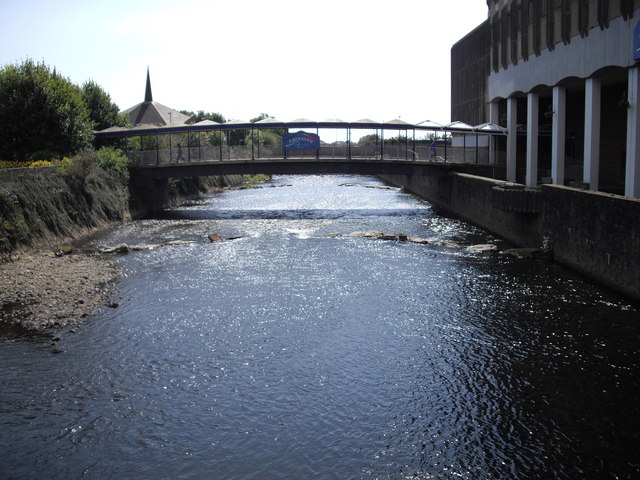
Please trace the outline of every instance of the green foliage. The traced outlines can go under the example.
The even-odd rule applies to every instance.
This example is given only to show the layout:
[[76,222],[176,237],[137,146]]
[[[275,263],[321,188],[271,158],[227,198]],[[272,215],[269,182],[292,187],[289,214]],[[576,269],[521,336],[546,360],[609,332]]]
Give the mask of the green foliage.
[[96,167],[100,167],[105,170],[110,170],[115,172],[124,180],[128,180],[129,176],[128,164],[128,160],[121,150],[111,147],[103,147],[96,151],[90,150],[86,150],[79,153],[70,158],[66,157],[61,160],[59,164],[61,173],[68,177],[76,177],[83,180],[90,179],[96,176]]
[[94,160],[88,152],[82,152],[70,158],[65,156],[60,162],[60,171],[63,176],[74,178],[84,181],[86,178],[91,176],[96,166],[95,158]]
[[128,122],[125,116],[119,114],[119,109],[117,105],[111,101],[109,94],[104,91],[98,84],[93,81],[87,81],[82,87],[83,99],[89,111],[89,114],[94,130],[101,130],[115,126],[126,126]]
[[92,140],[92,125],[81,89],[43,63],[37,63],[29,59],[20,64],[4,66],[0,71],[0,157],[4,160],[31,160],[35,154],[37,160],[48,160],[51,156],[61,156],[73,153],[89,146]]
[[376,145],[380,142],[380,138],[379,135],[375,134],[368,134],[370,135],[365,135],[361,137],[358,141],[358,144],[363,145]]
[[266,113],[260,113],[258,117],[253,118],[249,121],[252,123],[255,123],[262,120],[269,118],[272,116]]
[[[281,145],[282,141],[283,133],[281,129],[267,129],[263,130],[255,130],[253,134],[253,143],[268,146],[277,145]],[[252,143],[251,131],[246,132],[246,136],[245,143],[250,146]]]
[[[282,144],[282,138],[284,134],[284,129],[268,129],[262,130],[255,130],[253,134],[253,140],[251,135],[251,131],[246,132],[245,139],[245,144],[250,145],[253,143],[257,144],[259,140],[260,145],[270,146],[271,145],[278,145]],[[260,116],[250,119],[251,123],[255,123],[268,118],[272,118],[272,116],[266,113],[260,113]]]
[[121,175],[110,169],[101,168],[96,160],[97,153],[88,151],[60,161],[60,169],[21,169],[9,180],[4,180],[0,184],[0,258],[9,256],[14,249],[20,246],[35,245],[56,237],[71,237],[114,220],[118,221],[128,217],[128,185]]
[[243,181],[245,184],[256,185],[254,184],[265,183],[271,180],[272,179],[271,175],[261,174],[257,174],[253,175],[244,175],[243,177]]
[[115,171],[125,179],[129,179],[128,159],[120,149],[109,147],[103,147],[95,152],[98,163],[102,168]]
[[226,144],[226,136],[224,132],[216,131],[207,131],[201,133],[202,144],[204,145],[219,146],[221,143]]
[[204,112],[203,110],[199,110],[197,113],[187,110],[180,110],[180,113],[190,116],[193,115],[195,123],[205,120],[209,120],[214,121],[218,123],[225,123],[226,121],[225,117],[221,114],[216,112]]

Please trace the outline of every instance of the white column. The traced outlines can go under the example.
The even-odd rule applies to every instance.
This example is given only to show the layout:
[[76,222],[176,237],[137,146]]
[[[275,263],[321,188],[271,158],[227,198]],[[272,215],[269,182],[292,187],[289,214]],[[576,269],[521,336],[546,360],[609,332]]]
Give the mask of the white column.
[[507,143],[506,176],[507,181],[512,182],[516,182],[516,161],[517,139],[517,98],[513,97],[507,98],[507,124],[508,132]]
[[552,181],[554,184],[563,185],[565,176],[565,148],[566,126],[566,88],[557,86],[553,88],[553,96],[552,107],[553,111],[552,132]]
[[526,168],[526,186],[537,186],[538,162],[538,135],[539,103],[538,94],[530,92],[527,96],[527,145]]
[[631,197],[640,198],[640,67],[634,67],[629,69],[628,80],[628,96],[629,106],[627,120],[627,143],[626,164],[625,187],[625,195]]
[[[496,124],[499,124],[499,106],[498,102],[490,102],[489,105],[489,122]],[[489,164],[497,164],[496,151],[496,137],[492,134],[489,138]]]
[[589,185],[590,190],[598,190],[600,150],[601,99],[601,84],[599,79],[595,78],[587,78],[585,86],[585,127],[584,150],[584,166],[583,181]]

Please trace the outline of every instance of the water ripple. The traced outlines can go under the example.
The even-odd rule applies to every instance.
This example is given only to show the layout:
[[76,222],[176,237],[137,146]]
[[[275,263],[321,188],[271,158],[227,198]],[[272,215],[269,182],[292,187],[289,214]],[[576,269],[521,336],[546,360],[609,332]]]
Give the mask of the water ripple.
[[[92,240],[92,245],[156,243],[182,238],[196,243],[132,253],[118,258],[127,274],[120,284],[117,309],[104,309],[75,333],[61,332],[64,354],[52,356],[48,338],[7,338],[2,347],[0,422],[3,453],[2,476],[10,478],[199,478],[214,474],[227,479],[297,478],[456,479],[638,478],[640,379],[638,309],[555,265],[482,255],[431,245],[404,244],[349,237],[329,239],[323,235],[374,229],[469,244],[496,240],[463,222],[436,216],[426,204],[395,191],[338,187],[340,183],[378,182],[367,177],[277,177],[273,182],[293,184],[292,188],[228,191],[200,204],[171,211],[158,218],[132,222]],[[238,240],[210,243],[206,237],[212,232]]]

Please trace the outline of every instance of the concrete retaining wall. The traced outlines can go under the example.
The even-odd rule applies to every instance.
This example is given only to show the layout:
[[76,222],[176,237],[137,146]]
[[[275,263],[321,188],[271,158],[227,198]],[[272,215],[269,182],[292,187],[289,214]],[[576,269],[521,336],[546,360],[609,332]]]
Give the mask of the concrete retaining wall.
[[380,177],[393,184],[404,187],[410,191],[426,199],[437,209],[447,214],[459,217],[483,228],[517,245],[525,247],[537,247],[541,245],[542,239],[539,214],[516,211],[510,211],[494,207],[496,200],[496,192],[493,187],[508,187],[514,185],[508,182],[465,174],[453,173],[448,177],[410,176],[386,176]]
[[553,247],[554,259],[627,295],[640,300],[640,200],[603,193],[583,191],[555,185],[543,186],[542,197],[543,234],[549,237]]
[[460,173],[453,173],[448,177],[409,176],[397,175],[380,177],[389,182],[402,187],[426,199],[438,210],[473,223],[521,247],[541,247],[543,239],[551,243],[554,257],[557,261],[599,282],[640,301],[640,200],[600,193],[553,185],[545,185],[540,189],[532,190],[512,183]]

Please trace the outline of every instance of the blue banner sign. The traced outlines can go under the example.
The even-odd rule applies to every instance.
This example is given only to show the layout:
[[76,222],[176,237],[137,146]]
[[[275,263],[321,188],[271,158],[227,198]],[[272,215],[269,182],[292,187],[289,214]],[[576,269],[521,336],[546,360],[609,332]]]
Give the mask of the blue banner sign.
[[636,61],[640,60],[640,21],[639,21],[636,26],[634,32],[634,60]]
[[303,131],[285,134],[283,140],[283,146],[285,150],[320,149],[320,139],[318,135],[312,133],[308,133]]
[[640,22],[638,22],[634,31],[633,32],[633,59],[637,62],[640,58]]

